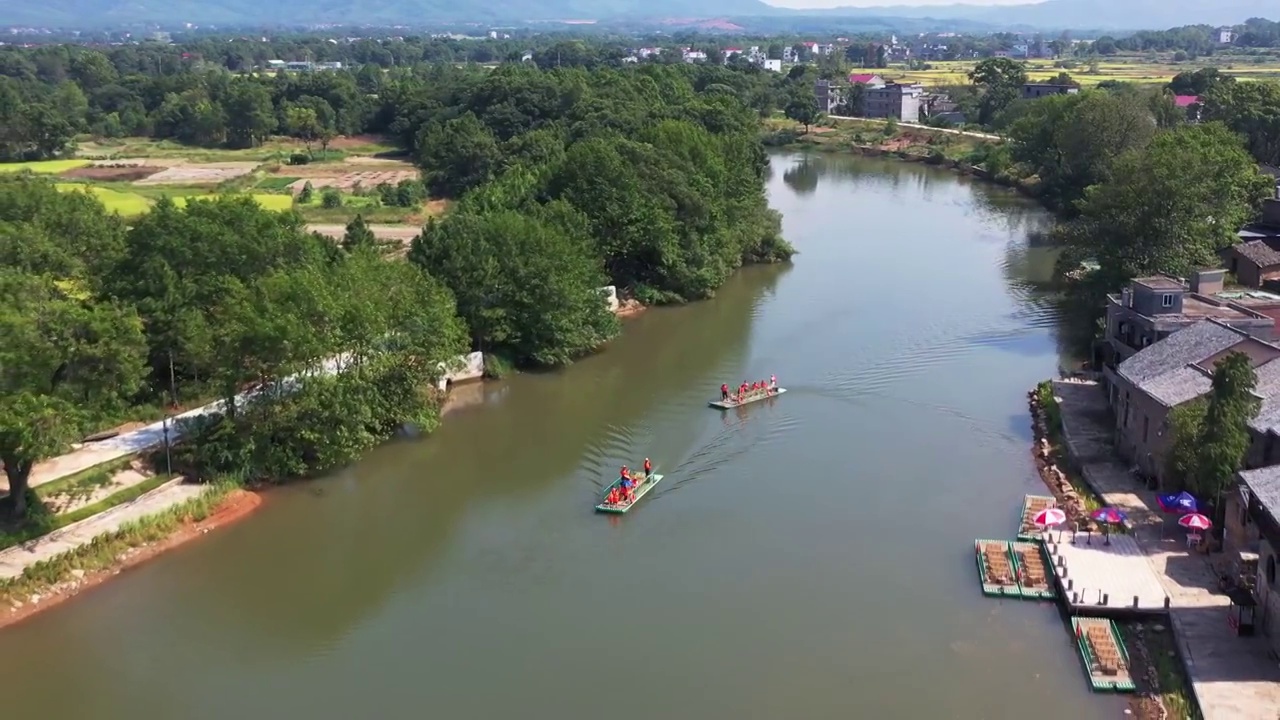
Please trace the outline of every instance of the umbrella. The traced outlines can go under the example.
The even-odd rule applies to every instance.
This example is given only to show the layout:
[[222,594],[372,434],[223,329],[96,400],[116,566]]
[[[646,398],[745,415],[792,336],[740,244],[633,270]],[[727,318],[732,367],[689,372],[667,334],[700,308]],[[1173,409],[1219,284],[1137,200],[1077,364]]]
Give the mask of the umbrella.
[[1207,517],[1198,513],[1193,513],[1181,517],[1178,522],[1183,527],[1194,530],[1206,530],[1212,527],[1212,521]]
[[1060,524],[1066,522],[1067,517],[1064,511],[1058,508],[1048,508],[1039,512],[1033,517],[1032,522],[1038,526],[1051,526]]
[[1198,511],[1198,504],[1195,498],[1185,491],[1175,495],[1160,495],[1157,499],[1160,508],[1165,512],[1194,513]]
[[1099,522],[1106,524],[1123,524],[1127,519],[1127,515],[1122,511],[1117,508],[1111,507],[1097,509],[1091,514],[1091,518]]

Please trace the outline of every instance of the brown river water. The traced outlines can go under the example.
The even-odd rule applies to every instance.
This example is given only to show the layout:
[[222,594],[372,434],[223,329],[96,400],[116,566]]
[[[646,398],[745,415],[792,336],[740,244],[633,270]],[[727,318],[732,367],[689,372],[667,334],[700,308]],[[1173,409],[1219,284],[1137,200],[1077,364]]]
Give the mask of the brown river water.
[[[427,438],[392,442],[347,471],[275,494],[261,512],[0,635],[5,717],[75,719],[427,718],[559,720],[917,718],[1074,720],[1120,716],[1120,700],[1092,695],[1055,606],[981,597],[972,555],[974,537],[1011,537],[1022,494],[1042,490],[1031,463],[1025,392],[1057,369],[1061,344],[1054,308],[1037,289],[1052,267],[1052,253],[1027,242],[1050,218],[1024,199],[944,171],[890,160],[775,153],[768,191],[799,254],[790,266],[747,268],[709,302],[643,313],[608,350],[569,369],[461,390],[474,404],[450,413],[442,430]],[[666,479],[625,518],[596,516],[591,507],[620,464],[638,465],[648,455]],[[784,397],[725,413],[706,408],[720,386],[772,375],[789,391]]]

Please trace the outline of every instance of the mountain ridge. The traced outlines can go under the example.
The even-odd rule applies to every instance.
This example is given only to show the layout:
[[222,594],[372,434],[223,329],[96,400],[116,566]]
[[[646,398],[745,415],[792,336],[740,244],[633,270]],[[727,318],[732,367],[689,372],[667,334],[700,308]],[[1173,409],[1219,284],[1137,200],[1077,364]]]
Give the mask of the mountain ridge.
[[771,6],[761,0],[704,0],[696,4],[675,0],[488,0],[481,2],[442,0],[278,0],[272,4],[251,0],[167,0],[163,3],[144,0],[43,0],[39,2],[0,2],[0,25],[51,27],[95,27],[159,23],[234,26],[373,25],[417,25],[470,22],[485,23],[524,23],[574,20],[619,21],[675,18],[816,17],[820,18],[937,19],[942,27],[950,20],[975,21],[999,27],[1029,26],[1058,29],[1077,28],[1130,30],[1167,28],[1193,24],[1234,25],[1252,17],[1280,14],[1274,0],[1218,0],[1214,4],[1196,0],[1055,0],[1025,5],[983,6],[961,3],[946,5],[890,5],[820,9],[790,9]]

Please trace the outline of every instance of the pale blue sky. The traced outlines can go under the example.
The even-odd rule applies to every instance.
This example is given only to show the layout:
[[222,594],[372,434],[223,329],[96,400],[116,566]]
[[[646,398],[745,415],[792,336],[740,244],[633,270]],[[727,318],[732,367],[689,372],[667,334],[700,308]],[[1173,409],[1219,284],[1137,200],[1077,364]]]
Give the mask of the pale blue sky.
[[1040,2],[1044,0],[762,0],[768,4],[779,7],[794,8],[870,7],[946,5],[961,4],[985,6],[1029,4],[1033,2]]

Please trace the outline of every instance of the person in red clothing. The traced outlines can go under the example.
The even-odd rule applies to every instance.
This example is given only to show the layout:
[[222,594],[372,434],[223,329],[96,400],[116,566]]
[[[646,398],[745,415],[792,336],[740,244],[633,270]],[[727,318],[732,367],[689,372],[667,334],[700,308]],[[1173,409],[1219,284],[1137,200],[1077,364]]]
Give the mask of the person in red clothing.
[[721,391],[722,401],[728,401],[730,396],[729,389],[727,383],[721,385]]
[[606,504],[615,505],[620,502],[620,495],[619,488],[615,486],[609,492],[606,500]]
[[643,465],[644,475],[646,480],[650,477],[652,470],[652,466],[649,458],[645,458]]

